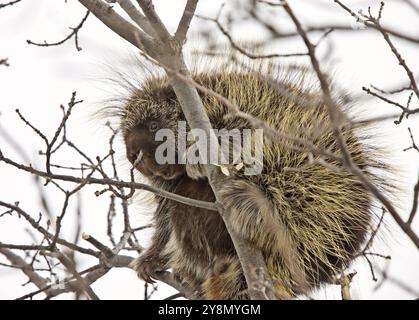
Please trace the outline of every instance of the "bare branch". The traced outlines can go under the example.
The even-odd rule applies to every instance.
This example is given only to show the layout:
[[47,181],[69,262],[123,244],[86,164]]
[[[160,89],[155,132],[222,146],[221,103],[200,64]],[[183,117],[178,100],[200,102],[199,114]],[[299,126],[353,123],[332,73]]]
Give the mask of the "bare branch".
[[410,81],[410,88],[415,94],[419,100],[419,91],[414,74],[413,73],[408,66],[405,60],[401,55],[391,40],[389,36],[389,32],[381,26],[381,22],[380,22],[385,4],[382,0],[381,3],[377,18],[371,15],[371,11],[369,8],[369,15],[367,16],[361,12],[362,13],[357,14],[353,12],[350,8],[346,6],[339,0],[334,0],[337,4],[359,21],[363,23],[367,26],[372,26],[380,32],[389,46],[392,52],[395,56],[399,63],[399,65],[403,67]]
[[174,36],[175,39],[178,43],[183,44],[186,40],[186,36],[191,22],[197,7],[198,0],[188,0],[186,4],[185,8],[177,29]]
[[8,67],[10,66],[8,59],[9,58],[3,58],[5,59],[0,59],[0,65],[2,65]]
[[342,300],[352,300],[350,292],[350,285],[354,276],[356,275],[356,272],[348,274],[342,274],[341,278],[337,280],[336,284],[339,284],[341,287],[341,292]]
[[415,141],[410,127],[408,129],[410,137],[412,144],[410,147],[403,149],[403,151],[407,151],[412,149],[417,151],[418,152],[419,152],[419,148],[416,143]]
[[100,20],[107,26],[121,37],[140,49],[145,48],[149,50],[155,47],[155,43],[153,39],[139,28],[127,21],[117,13],[113,9],[112,7],[105,3],[101,0],[80,0],[78,1],[90,11]]
[[402,112],[398,118],[400,119],[394,121],[395,124],[400,124],[403,119],[403,117],[408,117],[409,115],[419,113],[419,108],[414,109],[410,109],[409,107],[412,99],[412,93],[409,97],[406,106],[404,106],[399,103],[394,101],[374,92],[368,88],[362,86],[362,90],[366,92],[366,93],[370,95],[378,98],[383,101],[384,101],[389,104],[396,106],[402,110]]
[[[365,29],[356,29],[348,25],[331,24],[327,25],[319,26],[307,26],[305,29],[307,33],[312,33],[325,32],[328,30],[333,29],[338,32],[351,32],[357,33],[369,31],[373,30],[377,30],[377,27],[373,24],[367,22],[365,25],[369,28]],[[411,36],[393,29],[386,27],[382,27],[382,30],[389,34],[398,38],[415,44],[419,44],[419,37]],[[275,30],[273,39],[280,38],[292,38],[300,35],[296,32],[280,32],[279,30]]]
[[28,276],[29,280],[33,283],[39,288],[44,287],[48,284],[47,280],[42,277],[37,273],[34,270],[32,266],[25,262],[22,258],[15,254],[10,250],[5,248],[0,248],[0,253],[4,255],[12,264],[22,270],[26,276]]
[[81,51],[83,49],[79,46],[78,35],[78,34],[83,25],[87,19],[89,15],[90,11],[87,11],[85,15],[81,21],[76,27],[73,28],[69,28],[73,31],[72,32],[62,40],[53,43],[49,43],[45,40],[44,43],[37,43],[27,39],[27,43],[31,45],[39,46],[43,47],[58,46],[64,43],[74,37],[75,41],[75,46],[77,50],[77,51]]
[[283,58],[303,56],[307,56],[307,53],[300,53],[278,54],[275,53],[271,54],[255,54],[247,50],[241,46],[236,43],[229,32],[223,27],[219,20],[219,15],[215,18],[204,17],[200,15],[195,15],[200,19],[214,22],[223,35],[227,38],[232,48],[236,50],[247,57],[251,59],[267,59],[278,58],[282,57]]
[[172,39],[172,37],[157,14],[154,8],[154,6],[151,0],[137,0],[137,1],[143,12],[147,18],[151,26],[155,31],[159,39],[164,43],[170,42]]
[[73,182],[78,184],[89,185],[94,184],[111,186],[115,186],[119,188],[132,188],[138,190],[144,190],[152,192],[159,196],[165,197],[172,200],[185,204],[216,211],[216,204],[209,202],[197,200],[185,197],[141,183],[132,182],[116,181],[112,179],[100,179],[92,177],[82,178],[67,175],[48,173],[43,171],[37,170],[29,166],[25,166],[5,157],[0,150],[0,160],[16,168],[50,180],[57,180]]
[[54,252],[42,251],[41,254],[56,258],[64,265],[75,278],[77,280],[77,284],[76,287],[84,293],[86,294],[89,299],[94,300],[99,300],[99,298],[95,293],[90,286],[81,276],[77,271],[72,261],[67,257],[63,254],[59,252]]
[[5,7],[13,5],[21,1],[22,0],[13,0],[15,1],[11,1],[9,2],[4,4],[0,4],[0,9]]
[[414,218],[418,210],[419,194],[419,177],[418,175],[418,179],[414,187],[413,198],[413,202],[409,217],[407,222],[408,224],[412,224]]
[[153,37],[155,33],[153,28],[150,25],[150,24],[144,15],[132,4],[131,0],[107,0],[107,2],[111,3],[118,2],[118,3],[121,7],[138,26],[148,34]]
[[[27,220],[35,230],[39,231],[42,235],[50,239],[54,239],[54,235],[50,233],[37,222],[26,212],[16,205],[9,204],[2,201],[0,201],[0,206],[8,208],[16,212]],[[95,251],[88,249],[83,248],[59,238],[57,238],[56,242],[73,250],[86,254],[96,257],[99,257],[99,253]],[[43,247],[39,249],[47,250],[50,247]],[[34,246],[29,246],[32,247]]]

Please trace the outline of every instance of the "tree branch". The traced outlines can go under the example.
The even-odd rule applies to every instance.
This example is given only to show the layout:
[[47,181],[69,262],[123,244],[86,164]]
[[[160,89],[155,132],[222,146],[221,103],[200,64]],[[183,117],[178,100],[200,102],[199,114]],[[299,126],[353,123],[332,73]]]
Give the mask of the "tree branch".
[[0,149],[0,160],[16,168],[47,179],[48,180],[57,180],[73,182],[79,184],[89,185],[93,184],[113,186],[120,188],[126,188],[149,191],[159,196],[163,197],[188,205],[190,205],[206,209],[216,211],[216,204],[211,202],[197,200],[182,196],[160,189],[151,186],[146,184],[133,182],[118,181],[108,178],[100,179],[92,177],[83,178],[67,175],[49,173],[35,169],[32,167],[20,164],[4,156]]
[[186,40],[186,36],[191,22],[197,7],[198,0],[188,0],[185,7],[184,11],[174,36],[175,40],[180,44],[183,44]]
[[118,3],[121,7],[138,26],[148,34],[151,36],[154,36],[154,31],[153,29],[144,15],[132,4],[131,0],[106,0],[110,3],[118,2]]
[[89,15],[90,11],[87,11],[85,15],[81,21],[76,27],[72,28],[69,28],[73,31],[68,35],[63,40],[52,43],[47,43],[49,42],[44,41],[44,43],[40,43],[32,42],[31,40],[27,40],[27,43],[31,45],[39,46],[44,47],[57,46],[61,45],[73,37],[75,38],[75,44],[77,51],[81,51],[82,49],[79,45],[78,38],[78,34],[83,25],[87,19]]
[[42,277],[36,272],[34,270],[32,266],[25,262],[22,258],[15,254],[10,250],[5,248],[0,248],[0,253],[4,255],[13,265],[19,267],[26,276],[28,276],[29,280],[33,283],[39,288],[45,287],[48,283],[47,280]]

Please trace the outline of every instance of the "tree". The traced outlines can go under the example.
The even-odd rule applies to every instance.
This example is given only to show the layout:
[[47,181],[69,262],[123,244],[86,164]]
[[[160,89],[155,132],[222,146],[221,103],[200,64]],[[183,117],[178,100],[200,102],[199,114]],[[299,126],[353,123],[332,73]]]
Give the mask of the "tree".
[[[20,206],[18,202],[0,200],[0,205],[7,210],[0,217],[17,216],[26,220],[37,234],[34,238],[34,244],[26,245],[0,243],[0,252],[10,263],[3,266],[21,269],[39,289],[22,297],[27,299],[44,292],[48,298],[70,291],[91,299],[99,298],[90,285],[113,268],[124,267],[128,269],[132,256],[121,252],[142,251],[142,246],[135,233],[152,226],[133,227],[129,215],[129,202],[136,190],[146,190],[180,202],[217,211],[222,216],[237,251],[252,298],[265,299],[274,299],[271,281],[260,252],[234,231],[217,192],[220,181],[227,179],[216,166],[206,165],[205,171],[217,200],[211,203],[189,199],[135,181],[133,168],[127,181],[120,178],[115,159],[115,140],[119,132],[111,123],[106,124],[110,131],[109,150],[104,156],[94,158],[87,154],[82,147],[72,142],[67,124],[74,108],[78,108],[82,101],[74,91],[66,107],[61,106],[63,115],[52,135],[47,135],[17,109],[17,116],[45,143],[40,155],[45,159],[43,167],[32,166],[24,147],[20,146],[9,131],[0,127],[4,140],[15,149],[22,161],[16,160],[0,150],[0,161],[9,168],[19,169],[32,175],[43,204],[42,213],[35,219],[31,210]],[[318,26],[303,25],[302,19],[294,10],[294,3],[285,1],[259,1],[237,1],[236,13],[221,6],[215,18],[199,15],[194,18],[209,22],[225,38],[232,49],[234,62],[235,55],[243,55],[250,59],[270,59],[303,58],[310,63],[322,92],[322,98],[327,108],[331,124],[342,155],[338,162],[359,178],[366,188],[380,200],[383,214],[388,213],[415,246],[419,249],[419,238],[412,225],[417,209],[419,178],[414,188],[411,210],[407,219],[402,218],[402,214],[353,162],[339,128],[340,114],[321,60],[318,53],[319,49],[332,33],[373,32],[380,34],[394,57],[405,73],[407,82],[392,89],[382,90],[374,86],[361,88],[368,95],[399,108],[400,112],[396,115],[374,117],[364,121],[381,123],[394,117],[396,125],[407,122],[419,109],[413,105],[419,101],[419,92],[415,75],[395,45],[394,39],[401,39],[417,46],[419,39],[382,25],[382,18],[386,8],[384,2],[377,8],[368,7],[367,11],[357,12],[339,0],[322,5],[338,8],[354,19],[356,28],[332,23]],[[202,91],[223,102],[232,114],[249,120],[254,126],[263,128],[271,138],[284,137],[282,133],[269,127],[266,123],[241,111],[234,101],[230,101],[193,81],[183,56],[183,48],[199,0],[188,0],[175,32],[171,34],[160,18],[150,0],[139,0],[135,3],[128,0],[103,1],[99,0],[78,0],[87,10],[83,18],[62,41],[40,43],[28,40],[29,45],[48,47],[61,45],[69,40],[74,39],[77,52],[82,49],[78,36],[91,15],[139,50],[141,56],[164,70],[169,78],[189,125],[193,128],[203,129],[209,137],[213,134],[209,120],[204,110],[198,92]],[[70,214],[70,202],[79,197],[83,189],[91,185],[97,186],[96,196],[102,198],[109,194],[109,208],[107,218],[107,233],[111,247],[89,234],[83,234],[81,238],[95,249],[88,249],[80,243],[80,222],[71,242],[66,240],[62,233],[64,218]],[[303,45],[301,52],[287,53],[259,54],[241,45],[233,35],[243,19],[250,19],[269,35],[259,45],[285,39],[300,39]],[[156,273],[157,279],[177,289],[181,297],[194,298],[193,292],[182,284],[169,272]],[[44,190],[47,185],[52,185],[60,191],[64,198],[59,214],[54,215]],[[70,166],[57,164],[52,160],[62,149],[67,147],[82,158],[82,163]],[[372,276],[376,278],[371,256],[389,257],[369,251],[381,222],[382,218],[359,255],[366,259],[371,268]],[[267,10],[274,15],[281,14],[288,19],[293,31],[283,32],[277,24],[263,18]],[[297,146],[320,158],[330,156],[323,151],[315,148],[311,142],[287,137]],[[53,277],[56,269],[62,266],[69,275],[57,285],[39,274],[45,270]],[[350,282],[354,274],[342,274],[338,282],[342,287],[342,298],[349,299]],[[116,205],[120,207],[123,218],[123,229],[116,241],[113,228],[113,222],[117,213]],[[77,267],[76,255],[89,255],[95,259],[95,265],[83,270]],[[208,54],[217,54],[217,46],[210,33],[204,33]],[[408,93],[408,101],[405,105],[392,97],[400,93]],[[412,146],[404,150],[418,150],[411,127],[408,131]],[[406,4],[417,15],[418,7],[412,0]],[[1,9],[16,4],[21,1],[13,1],[0,6]],[[9,66],[9,59],[5,58],[0,61],[3,66]],[[28,255],[24,259],[15,250],[22,250]],[[382,278],[395,280],[383,271]],[[81,205],[74,207],[78,216],[81,209]],[[63,170],[70,170],[71,174],[62,174]],[[145,298],[151,293],[146,290]]]

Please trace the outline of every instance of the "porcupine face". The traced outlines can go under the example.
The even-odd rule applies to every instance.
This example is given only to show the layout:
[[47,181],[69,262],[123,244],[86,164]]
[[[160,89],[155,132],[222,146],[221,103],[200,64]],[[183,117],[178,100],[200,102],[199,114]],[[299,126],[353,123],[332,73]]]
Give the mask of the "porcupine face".
[[157,148],[161,142],[156,142],[154,133],[159,129],[159,123],[155,121],[150,121],[147,126],[140,125],[136,127],[127,134],[125,138],[126,150],[127,159],[134,165],[137,170],[147,177],[151,178],[156,177],[160,177],[166,180],[174,179],[181,175],[185,170],[182,166],[177,164],[159,163],[156,160],[156,152]]
[[[173,152],[175,161],[177,158],[177,153],[175,148],[163,152],[163,157],[159,155],[159,147],[163,142],[167,145],[176,147],[177,126],[180,119],[181,113],[175,99],[175,95],[171,88],[162,81],[157,89],[152,86],[145,86],[134,93],[124,109],[121,123],[126,149],[126,154],[127,158],[135,167],[139,171],[148,178],[161,178],[165,180],[171,180],[177,178],[185,172],[184,166],[176,163],[176,162],[167,162],[165,152]],[[164,130],[167,134],[168,130],[172,135],[164,134],[166,141],[162,141],[158,134]]]

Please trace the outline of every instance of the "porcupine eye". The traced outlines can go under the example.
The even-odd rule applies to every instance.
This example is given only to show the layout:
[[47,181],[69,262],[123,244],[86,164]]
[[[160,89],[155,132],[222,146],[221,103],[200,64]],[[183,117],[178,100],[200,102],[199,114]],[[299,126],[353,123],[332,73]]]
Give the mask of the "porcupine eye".
[[156,121],[151,121],[149,124],[149,130],[150,132],[154,132],[157,131],[158,127],[158,125]]

